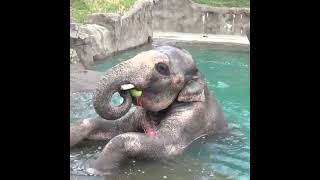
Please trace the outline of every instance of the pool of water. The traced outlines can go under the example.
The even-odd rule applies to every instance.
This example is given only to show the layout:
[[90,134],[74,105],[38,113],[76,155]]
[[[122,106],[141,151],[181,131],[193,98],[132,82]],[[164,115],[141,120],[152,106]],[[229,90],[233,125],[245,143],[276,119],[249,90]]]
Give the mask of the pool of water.
[[[193,56],[196,63],[201,71],[204,75],[209,88],[220,104],[228,120],[232,127],[231,134],[202,138],[192,144],[183,155],[176,157],[173,161],[149,162],[139,162],[131,161],[121,168],[120,173],[113,179],[201,179],[205,180],[210,179],[233,179],[246,180],[250,179],[250,77],[250,57],[248,51],[234,50],[219,48],[209,45],[194,45],[183,44],[178,45],[188,50]],[[87,160],[97,155],[107,142],[100,143],[84,144],[70,151],[70,168],[71,178],[80,179],[105,179],[102,177],[87,176],[82,170],[86,161]],[[91,101],[92,95],[85,93],[73,93],[70,97],[71,102],[70,106],[70,110],[71,123],[89,117],[93,117],[97,116],[93,108]],[[134,56],[138,53],[159,45],[154,43],[135,49],[126,51],[102,61],[96,62],[96,71],[104,71],[113,66]],[[112,100],[116,103],[121,102],[121,97],[116,97]]]

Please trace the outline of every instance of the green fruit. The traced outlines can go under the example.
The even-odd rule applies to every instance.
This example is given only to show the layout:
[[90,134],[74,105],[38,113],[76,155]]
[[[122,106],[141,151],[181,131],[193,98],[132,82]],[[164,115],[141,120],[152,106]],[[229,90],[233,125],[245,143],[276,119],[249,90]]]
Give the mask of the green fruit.
[[137,90],[135,89],[131,89],[130,92],[133,97],[140,97],[142,95],[142,91]]

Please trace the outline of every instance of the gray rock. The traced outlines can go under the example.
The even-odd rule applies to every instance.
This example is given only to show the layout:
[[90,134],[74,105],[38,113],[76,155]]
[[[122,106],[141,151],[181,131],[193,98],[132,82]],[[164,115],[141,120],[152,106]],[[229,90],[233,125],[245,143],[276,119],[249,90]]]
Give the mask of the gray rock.
[[89,16],[83,25],[75,23],[70,23],[70,47],[75,50],[80,62],[84,65],[86,69],[92,69],[94,60],[99,60],[107,57],[111,55],[115,52],[125,50],[131,48],[150,42],[152,38],[152,14],[153,0],[140,0],[135,3],[133,7],[122,15],[111,13],[96,13]]
[[242,28],[250,22],[250,10],[247,8],[218,8],[201,5],[194,3],[190,0],[137,0],[133,7],[123,14],[105,13],[96,13],[91,15],[85,20],[85,24],[81,24],[75,23],[71,18],[70,29],[70,49],[70,59],[71,63],[79,62],[87,69],[93,69],[94,61],[105,58],[116,52],[135,47],[152,41],[153,30],[168,32],[206,33],[215,34],[224,34],[247,35],[250,41],[250,25],[246,28]]
[[109,13],[96,13],[91,15],[87,17],[86,23],[91,24],[96,24],[104,27],[109,29],[110,33],[113,38],[109,39],[112,43],[114,48],[113,52],[124,50],[144,44],[150,41],[152,37],[152,15],[153,1],[149,0],[139,0],[126,12],[121,16],[119,14]]
[[83,25],[75,23],[71,23],[70,26],[70,48],[75,48],[82,45],[88,44],[90,40],[89,39],[89,35],[81,31],[81,26]]
[[70,62],[71,64],[75,64],[79,63],[79,59],[75,50],[70,48]]
[[88,41],[87,45],[90,45],[92,54],[93,60],[101,59],[108,56],[109,55],[113,52],[114,52],[114,46],[112,43],[113,36],[109,29],[106,28],[102,26],[95,24],[86,24],[82,26],[81,25],[80,31],[88,35]]
[[118,45],[118,49],[119,51],[124,50],[141,45],[147,43],[152,39],[153,34],[152,23],[153,19],[152,13],[153,5],[153,1],[151,0],[138,0],[134,5],[129,11],[125,12],[123,16],[121,16],[120,23],[120,31],[118,35],[117,40],[119,41]]
[[75,24],[70,24],[70,47],[75,49],[80,62],[88,69],[92,69],[94,64],[95,59],[103,58],[107,56],[113,52],[112,45],[110,39],[112,38],[108,29],[104,27],[94,24],[87,24],[83,25]]
[[119,33],[117,33],[120,26],[120,16],[116,14],[110,13],[94,13],[96,14],[89,15],[87,20],[86,21],[87,25],[98,25],[106,29],[108,34],[100,33],[99,37],[101,38],[101,36],[108,36],[108,37],[107,41],[109,49],[107,51],[110,51],[107,53],[106,51],[105,54],[100,56],[98,56],[100,57],[95,59],[99,59],[104,58],[106,57],[114,52],[116,52],[117,51],[118,43],[117,37]]
[[116,22],[120,21],[121,16],[119,14],[111,13],[94,13],[90,15],[89,15],[85,21],[86,24],[97,24],[101,26],[105,27],[111,30],[115,30],[116,26]]
[[242,29],[243,25],[247,23],[250,19],[250,9],[246,8],[234,8],[212,7],[198,4],[194,3],[190,0],[159,0],[155,2],[153,10],[153,28],[155,31],[172,32],[198,33],[219,34],[242,35],[246,35]]

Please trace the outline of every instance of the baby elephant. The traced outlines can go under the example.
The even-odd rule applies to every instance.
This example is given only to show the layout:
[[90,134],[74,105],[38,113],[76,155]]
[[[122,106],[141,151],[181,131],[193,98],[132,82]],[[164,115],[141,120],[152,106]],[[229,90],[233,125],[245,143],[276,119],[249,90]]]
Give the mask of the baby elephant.
[[[202,75],[197,68],[190,53],[185,50],[170,46],[161,46],[149,51],[143,52],[128,60],[115,66],[107,71],[100,81],[94,94],[93,101],[94,107],[99,117],[94,119],[85,119],[81,123],[70,128],[70,147],[73,146],[83,140],[110,140],[106,145],[100,155],[92,164],[88,171],[94,174],[107,174],[117,167],[128,158],[160,159],[165,158],[169,158],[182,153],[186,148],[190,144],[196,139],[204,135],[211,135],[222,132],[228,129],[227,121],[217,101],[210,93]],[[112,96],[115,92],[119,92],[124,99],[123,103],[118,106],[111,106],[111,100]],[[128,113],[132,103],[137,106],[135,110]]]

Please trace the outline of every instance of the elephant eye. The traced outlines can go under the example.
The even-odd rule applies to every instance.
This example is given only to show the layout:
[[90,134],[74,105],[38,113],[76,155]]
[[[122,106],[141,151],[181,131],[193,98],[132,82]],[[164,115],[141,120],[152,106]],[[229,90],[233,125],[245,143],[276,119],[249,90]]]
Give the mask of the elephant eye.
[[168,76],[170,75],[169,69],[167,65],[163,63],[157,63],[155,66],[155,68],[159,73],[163,75]]

